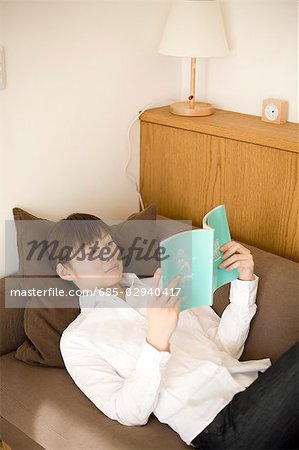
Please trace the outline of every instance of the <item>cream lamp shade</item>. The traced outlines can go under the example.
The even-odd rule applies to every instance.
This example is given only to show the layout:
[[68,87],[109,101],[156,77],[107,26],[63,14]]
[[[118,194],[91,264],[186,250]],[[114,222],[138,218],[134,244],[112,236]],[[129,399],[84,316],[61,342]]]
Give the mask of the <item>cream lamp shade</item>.
[[214,112],[213,107],[209,103],[195,102],[195,82],[196,58],[201,57],[218,57],[227,55],[229,51],[226,38],[219,0],[175,0],[172,6],[165,25],[158,52],[166,55],[180,57],[191,57],[191,92],[189,98],[189,102],[184,102],[174,103],[170,108],[171,112],[178,115],[197,116],[209,115]]

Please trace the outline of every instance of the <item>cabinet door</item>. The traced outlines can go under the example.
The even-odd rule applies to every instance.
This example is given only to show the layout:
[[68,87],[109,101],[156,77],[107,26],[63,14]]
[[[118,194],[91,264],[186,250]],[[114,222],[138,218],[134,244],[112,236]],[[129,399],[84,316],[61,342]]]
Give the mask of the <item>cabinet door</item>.
[[159,214],[175,219],[192,220],[195,226],[202,226],[202,219],[206,212],[220,204],[225,203],[232,238],[296,261],[299,260],[298,237],[298,155],[290,152],[234,140],[142,121],[141,133],[140,188],[145,207],[152,202],[157,205]]
[[140,187],[143,200],[146,205],[152,202],[157,204],[159,214],[178,219],[192,219],[195,225],[201,225],[202,218],[213,202],[214,198],[220,199],[223,191],[219,166],[225,155],[225,140],[226,139],[180,129],[147,123],[142,123],[141,133]]
[[299,161],[298,154],[273,148],[226,139],[226,154],[224,171],[225,175],[225,203],[229,205],[230,219],[230,228],[234,238],[295,261],[299,261],[298,194],[298,183]]

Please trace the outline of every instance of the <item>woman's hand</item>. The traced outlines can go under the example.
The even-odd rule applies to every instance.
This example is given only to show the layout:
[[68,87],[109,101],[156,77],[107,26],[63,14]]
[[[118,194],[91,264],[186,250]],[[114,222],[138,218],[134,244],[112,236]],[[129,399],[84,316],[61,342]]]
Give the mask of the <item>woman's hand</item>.
[[[180,295],[175,293],[174,290],[176,286],[181,280],[182,276],[178,276],[171,281],[167,287],[167,290],[163,289],[161,295],[152,295],[148,302],[147,314],[148,320],[148,329],[146,338],[147,342],[156,348],[161,351],[169,351],[169,340],[176,328],[178,323],[180,311]],[[151,285],[154,291],[158,287],[162,273],[161,268],[158,268],[155,273]]]
[[237,268],[239,273],[238,279],[246,281],[251,281],[255,279],[253,275],[254,271],[254,264],[253,257],[251,253],[247,248],[240,244],[234,241],[231,241],[220,247],[220,250],[224,252],[221,258],[225,260],[217,267],[224,268],[229,271]]

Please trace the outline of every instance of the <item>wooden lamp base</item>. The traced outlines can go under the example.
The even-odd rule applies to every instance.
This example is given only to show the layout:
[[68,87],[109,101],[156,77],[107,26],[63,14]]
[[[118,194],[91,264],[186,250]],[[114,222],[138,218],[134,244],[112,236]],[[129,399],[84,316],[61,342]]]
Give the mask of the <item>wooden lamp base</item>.
[[170,111],[172,114],[184,116],[205,116],[210,115],[214,113],[214,109],[211,104],[202,102],[194,102],[194,107],[195,108],[191,107],[190,102],[177,102],[170,105]]

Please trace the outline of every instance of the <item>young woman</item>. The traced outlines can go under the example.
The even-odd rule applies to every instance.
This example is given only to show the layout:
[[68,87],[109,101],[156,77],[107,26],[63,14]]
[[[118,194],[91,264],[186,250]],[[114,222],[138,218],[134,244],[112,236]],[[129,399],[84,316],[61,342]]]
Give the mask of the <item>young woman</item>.
[[[232,241],[221,247],[223,261],[221,265],[225,270],[238,269],[239,278],[230,283],[230,302],[220,318],[211,307],[200,307],[179,312],[179,296],[171,295],[180,278],[173,279],[167,290],[157,295],[157,288],[161,287],[161,270],[157,270],[151,279],[141,280],[133,273],[123,273],[123,266],[118,249],[104,223],[93,216],[73,214],[55,225],[48,240],[58,242],[58,250],[70,245],[78,257],[68,258],[61,251],[53,264],[60,277],[74,282],[82,292],[79,298],[81,312],[62,334],[60,348],[67,371],[81,391],[108,417],[126,426],[146,425],[152,412],[160,422],[166,423],[190,446],[202,449],[298,449],[298,389],[296,383],[298,372],[298,343],[271,366],[270,358],[239,362],[248,335],[251,321],[257,310],[256,299],[259,278],[254,273],[254,262],[250,251],[244,246]],[[104,258],[105,250],[109,249],[110,258]]]

